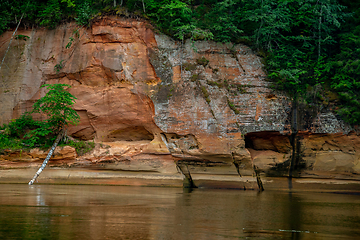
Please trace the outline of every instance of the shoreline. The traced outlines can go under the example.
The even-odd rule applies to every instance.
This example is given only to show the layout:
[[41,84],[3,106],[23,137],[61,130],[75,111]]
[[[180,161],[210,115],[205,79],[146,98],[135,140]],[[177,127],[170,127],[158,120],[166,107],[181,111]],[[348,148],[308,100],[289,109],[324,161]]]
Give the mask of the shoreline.
[[[182,188],[184,183],[183,176],[180,174],[138,171],[98,170],[75,168],[50,168],[44,170],[35,184],[86,185],[106,185],[129,186],[160,187],[171,187]],[[265,190],[278,191],[299,191],[328,192],[351,193],[360,193],[360,181],[354,180],[319,178],[303,177],[290,179],[286,177],[268,177],[262,176],[261,179],[263,183]],[[233,174],[192,174],[192,178],[197,188],[214,189],[254,190],[258,192],[258,189],[255,177],[247,176],[240,177]],[[37,169],[31,166],[31,168],[11,169],[6,169],[0,170],[0,184],[26,184],[31,180]]]

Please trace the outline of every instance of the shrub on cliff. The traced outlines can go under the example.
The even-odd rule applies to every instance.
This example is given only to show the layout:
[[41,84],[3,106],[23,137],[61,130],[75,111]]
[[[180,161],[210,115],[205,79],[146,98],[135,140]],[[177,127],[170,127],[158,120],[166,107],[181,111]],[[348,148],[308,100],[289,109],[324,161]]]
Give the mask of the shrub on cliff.
[[42,122],[33,120],[32,116],[27,113],[21,116],[20,118],[12,120],[9,124],[5,124],[0,127],[0,149],[20,149],[26,147],[28,138],[25,136],[28,132],[33,130],[42,126]]
[[70,107],[75,103],[75,97],[67,91],[66,92],[65,87],[71,87],[70,85],[64,84],[46,84],[41,87],[45,87],[49,90],[44,97],[41,98],[34,104],[32,113],[40,113],[46,115],[47,119],[43,121],[41,126],[27,133],[28,141],[27,141],[30,146],[41,143],[45,144],[53,142],[56,137],[63,128],[70,124],[77,124],[80,118],[76,111]]
[[46,115],[48,119],[44,122],[48,125],[48,128],[57,133],[65,126],[72,124],[77,124],[80,118],[76,111],[70,107],[75,103],[76,98],[66,90],[65,87],[69,88],[72,86],[65,84],[44,84],[41,88],[45,87],[49,90],[44,97],[40,98],[33,106],[33,113],[41,113]]
[[[36,146],[47,147],[51,146],[56,137],[63,128],[70,124],[77,124],[80,118],[76,111],[70,107],[74,104],[76,98],[65,89],[66,87],[70,87],[70,85],[64,84],[46,84],[41,87],[45,87],[49,90],[44,97],[40,98],[33,106],[33,111],[30,113],[26,113],[18,119],[14,120],[8,124],[1,127],[0,138],[1,143],[0,148],[17,148],[26,147],[31,148]],[[31,113],[39,113],[47,116],[46,120],[42,121],[36,121],[31,117]]]

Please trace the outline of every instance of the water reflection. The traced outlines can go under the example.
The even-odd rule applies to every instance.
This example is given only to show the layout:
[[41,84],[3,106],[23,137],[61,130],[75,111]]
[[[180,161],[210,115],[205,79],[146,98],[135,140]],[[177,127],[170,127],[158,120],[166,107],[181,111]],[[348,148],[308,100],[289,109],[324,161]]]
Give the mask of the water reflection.
[[340,238],[351,239],[357,239],[360,233],[360,195],[353,195],[279,192],[266,191],[261,193],[253,191],[219,190],[160,188],[104,186],[61,186],[39,185],[30,187],[23,185],[1,185],[0,192],[0,239],[237,239],[241,238],[258,239],[336,239]]

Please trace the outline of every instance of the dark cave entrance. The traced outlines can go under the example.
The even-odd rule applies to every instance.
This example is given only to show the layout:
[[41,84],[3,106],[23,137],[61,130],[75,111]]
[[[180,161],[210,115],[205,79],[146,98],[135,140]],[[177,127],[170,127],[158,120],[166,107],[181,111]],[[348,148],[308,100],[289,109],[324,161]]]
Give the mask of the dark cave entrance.
[[145,128],[146,127],[140,126],[132,126],[126,128],[114,130],[108,136],[108,141],[114,142],[115,141],[142,141],[146,140],[147,141],[151,141],[154,139],[154,135]]
[[259,132],[251,132],[246,134],[245,137],[245,148],[256,150],[271,150],[277,152],[287,153],[291,150],[291,146],[288,135],[284,135],[277,131],[261,131]]

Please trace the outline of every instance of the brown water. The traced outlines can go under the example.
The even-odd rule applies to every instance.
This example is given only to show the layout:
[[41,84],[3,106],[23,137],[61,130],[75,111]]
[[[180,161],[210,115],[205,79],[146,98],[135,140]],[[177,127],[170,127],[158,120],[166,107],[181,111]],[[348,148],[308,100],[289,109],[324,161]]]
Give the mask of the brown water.
[[360,195],[328,193],[291,193],[284,191],[267,191],[260,193],[253,191],[196,189],[191,192],[176,188],[159,188],[137,187],[108,186],[40,185],[31,186],[16,184],[1,184],[0,189],[0,239],[133,239],[207,239],[360,239]]

